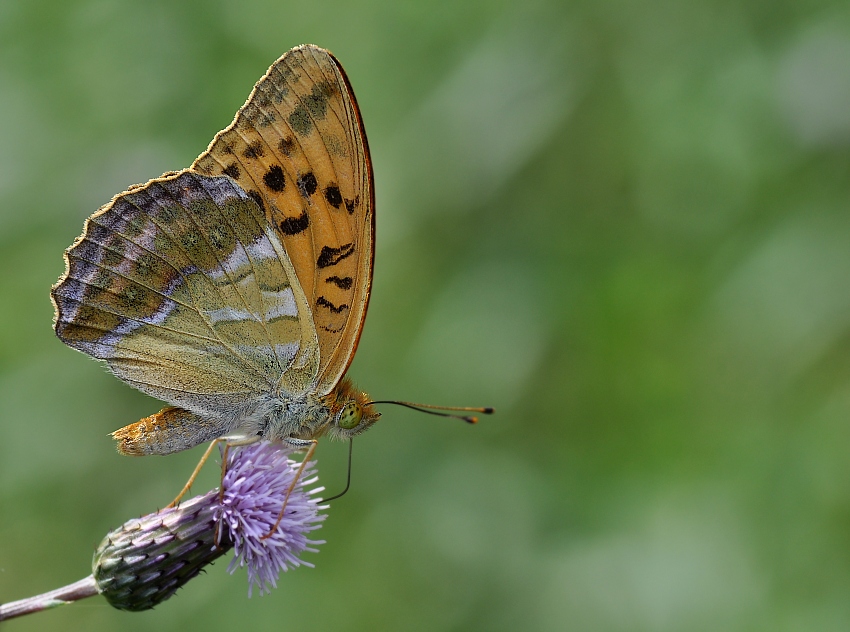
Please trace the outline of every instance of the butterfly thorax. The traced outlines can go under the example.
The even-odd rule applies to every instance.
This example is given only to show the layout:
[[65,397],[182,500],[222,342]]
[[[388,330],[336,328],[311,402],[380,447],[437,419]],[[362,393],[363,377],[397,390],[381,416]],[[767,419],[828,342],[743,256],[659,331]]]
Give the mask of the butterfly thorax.
[[318,438],[326,435],[333,439],[347,439],[368,429],[381,416],[371,404],[367,394],[355,388],[350,379],[344,377],[328,395],[320,396],[310,393],[294,398],[275,398],[267,400],[260,409],[261,416],[255,432],[270,441],[284,442],[288,439],[309,440]]

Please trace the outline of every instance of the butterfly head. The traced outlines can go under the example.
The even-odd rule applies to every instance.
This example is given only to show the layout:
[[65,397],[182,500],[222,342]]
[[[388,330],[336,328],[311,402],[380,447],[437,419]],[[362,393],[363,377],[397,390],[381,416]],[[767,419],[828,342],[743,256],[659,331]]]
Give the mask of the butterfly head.
[[328,396],[328,404],[331,411],[327,433],[331,438],[348,439],[363,432],[373,425],[381,415],[371,404],[368,396],[354,387],[349,379],[345,377]]

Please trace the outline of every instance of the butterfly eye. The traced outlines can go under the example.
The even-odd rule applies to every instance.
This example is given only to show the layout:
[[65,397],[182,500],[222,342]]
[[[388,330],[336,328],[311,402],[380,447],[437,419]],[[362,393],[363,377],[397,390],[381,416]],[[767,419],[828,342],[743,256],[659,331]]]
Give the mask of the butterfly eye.
[[343,407],[338,416],[337,423],[340,428],[347,429],[353,429],[360,423],[362,416],[362,412],[360,407],[356,402],[350,401]]

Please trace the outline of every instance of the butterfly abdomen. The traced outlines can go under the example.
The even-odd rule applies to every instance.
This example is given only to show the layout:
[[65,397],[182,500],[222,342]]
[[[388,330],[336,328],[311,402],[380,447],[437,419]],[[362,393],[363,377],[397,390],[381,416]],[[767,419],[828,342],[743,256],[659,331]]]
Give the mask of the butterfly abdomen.
[[117,449],[121,454],[135,456],[172,454],[214,439],[226,433],[228,423],[223,421],[201,416],[178,407],[168,407],[155,414],[113,432],[112,437],[118,442]]

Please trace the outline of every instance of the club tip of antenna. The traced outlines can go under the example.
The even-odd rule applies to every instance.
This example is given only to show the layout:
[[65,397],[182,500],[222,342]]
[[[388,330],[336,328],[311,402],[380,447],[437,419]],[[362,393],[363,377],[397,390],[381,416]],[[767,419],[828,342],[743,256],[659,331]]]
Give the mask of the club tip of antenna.
[[495,409],[492,407],[485,407],[482,409],[482,413],[485,414],[491,414],[495,413]]
[[474,416],[462,416],[461,419],[462,419],[468,423],[473,424],[477,424],[478,422],[478,418]]

